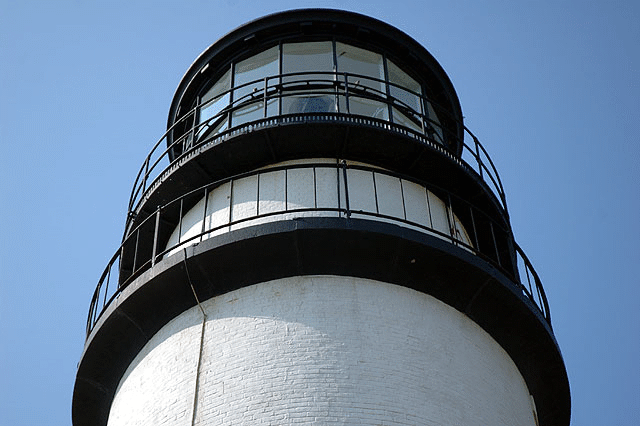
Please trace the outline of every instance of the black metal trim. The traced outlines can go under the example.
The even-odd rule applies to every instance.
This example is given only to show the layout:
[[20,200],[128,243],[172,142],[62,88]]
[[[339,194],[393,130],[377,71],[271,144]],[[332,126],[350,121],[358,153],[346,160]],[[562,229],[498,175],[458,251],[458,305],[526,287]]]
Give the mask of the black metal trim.
[[[196,97],[202,85],[198,80],[211,78],[201,72],[208,64],[209,70],[214,71],[236,59],[248,56],[266,46],[274,45],[282,41],[300,41],[323,37],[328,40],[352,41],[358,45],[377,51],[392,53],[394,62],[405,65],[424,80],[429,82],[439,100],[448,105],[447,109],[451,111],[459,124],[458,136],[462,141],[462,111],[454,87],[444,70],[433,56],[420,44],[404,32],[384,22],[358,13],[329,9],[301,9],[275,13],[252,21],[232,31],[215,42],[196,59],[182,79],[174,95],[169,114],[167,127],[170,128],[176,120],[179,106],[183,104],[191,104]],[[303,32],[300,27],[300,22],[308,22]]]
[[516,284],[482,259],[441,239],[395,225],[367,220],[340,218],[301,218],[244,228],[211,238],[158,262],[122,291],[98,321],[87,341],[79,368],[74,392],[73,421],[75,426],[106,425],[110,405],[119,381],[130,362],[149,339],[167,322],[195,304],[184,270],[185,255],[189,258],[190,276],[198,294],[203,300],[243,287],[270,280],[300,275],[339,275],[367,278],[408,287],[433,296],[464,313],[486,331],[507,351],[518,367],[535,399],[541,425],[568,424],[570,413],[569,387],[562,357],[549,325]]

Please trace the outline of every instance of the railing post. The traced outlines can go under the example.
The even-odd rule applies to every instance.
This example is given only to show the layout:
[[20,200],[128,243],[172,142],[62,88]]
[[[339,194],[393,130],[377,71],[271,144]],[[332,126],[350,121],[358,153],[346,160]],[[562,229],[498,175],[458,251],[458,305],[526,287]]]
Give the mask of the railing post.
[[155,221],[154,234],[152,254],[151,261],[151,267],[155,266],[156,260],[158,240],[159,231],[160,217],[160,206],[158,206],[155,216]]
[[476,225],[474,216],[473,212],[473,208],[469,205],[470,214],[472,225],[474,236],[475,244],[475,248],[477,252],[480,252],[479,242]]
[[496,260],[499,266],[502,266],[500,259],[500,257],[496,239],[494,231],[493,223],[491,220],[489,223],[495,251],[496,256]]
[[449,193],[447,193],[447,201],[445,204],[445,209],[451,236],[452,244],[456,245],[456,240],[455,235],[456,237],[455,228],[455,221],[454,221],[452,209],[451,204],[451,197]]
[[347,73],[345,71],[344,75],[345,93],[345,100],[346,112],[349,116],[350,114],[350,109],[349,92],[348,88],[349,86]]
[[317,197],[317,181],[316,172],[316,168],[314,165],[313,170],[313,179],[314,199],[314,208],[316,209],[318,208]]
[[519,276],[518,264],[518,260],[517,256],[518,256],[516,245],[513,233],[510,227],[507,228],[508,238],[508,247],[510,256],[509,256],[512,263],[512,267],[514,271],[514,276]]
[[420,97],[419,95],[420,105],[421,110],[420,113],[420,119],[422,134],[426,137],[428,138],[427,131],[427,127],[425,122],[426,116],[426,107],[425,102],[424,95],[422,92]]
[[136,237],[134,251],[134,256],[132,270],[132,274],[135,273],[138,254],[139,239],[140,229],[138,228],[136,232]]
[[343,177],[345,189],[345,201],[346,213],[348,219],[351,215],[349,199],[348,185],[347,176],[347,170],[346,161],[342,159],[342,165]]
[[288,211],[288,168],[284,168],[284,204],[285,212]]
[[266,75],[264,78],[264,84],[263,103],[263,118],[266,118],[267,116],[267,92],[268,82],[268,78]]
[[[376,214],[378,215],[380,214],[378,198],[377,184],[376,181],[376,173],[372,169],[371,174],[372,172],[372,177],[374,193],[374,199],[376,207]],[[404,207],[404,195],[402,195],[403,205]],[[406,219],[406,209],[405,211],[405,221]],[[402,183],[401,185],[401,191],[402,189]]]
[[88,318],[87,320],[85,333],[87,338],[88,338],[93,326],[94,307],[93,302],[90,306],[90,308]]
[[184,153],[193,146],[195,142],[196,130],[196,116],[194,112],[193,119],[193,123],[191,127],[191,130],[188,136],[185,140],[185,144],[184,146],[183,153]]
[[483,174],[482,162],[480,158],[479,143],[478,139],[474,136],[473,137],[476,154],[476,159],[478,163],[479,173],[481,178],[484,179]]
[[[530,274],[529,270],[529,266],[525,263],[527,262],[523,262],[525,266],[525,272],[526,274],[527,282],[529,289],[531,295],[533,296],[534,293],[532,288]],[[537,289],[538,296],[539,298],[539,292]]]
[[205,187],[204,198],[203,218],[202,222],[201,233],[200,242],[204,241],[203,240],[204,233],[206,229],[206,221],[208,204],[209,188],[210,187]]
[[[384,91],[385,97],[385,101],[387,105],[388,123],[394,123],[393,105],[396,99],[391,96],[391,88],[389,82],[386,77],[383,82],[378,80],[377,83],[383,83],[385,89]],[[387,64],[386,55],[383,60],[383,71],[385,76],[389,75]]]
[[341,214],[341,199],[340,178],[340,165],[339,160],[336,160],[336,184],[338,211],[338,216],[342,215]]
[[179,218],[178,231],[178,246],[181,242],[182,236],[182,228],[183,212],[183,208],[184,198],[183,196],[180,200]]
[[142,184],[142,192],[143,194],[146,190],[147,179],[148,175],[148,171],[149,165],[150,155],[146,157],[145,161],[145,165]]
[[119,269],[118,278],[118,289],[120,286],[120,284],[123,280],[123,272],[124,244],[124,240],[120,248],[119,262],[118,271]]
[[99,302],[99,287],[94,293],[91,302],[89,310],[89,314],[87,319],[86,328],[86,333],[87,339],[94,325],[97,315],[97,306]]
[[404,194],[404,190],[403,179],[401,178],[399,178],[400,184],[400,188],[403,211],[403,218],[406,222],[407,218],[406,207],[406,203]]
[[[229,185],[229,209],[228,222],[229,226],[230,226],[232,222],[233,206],[233,186],[234,180],[230,178]],[[286,196],[286,182],[285,184],[285,198]],[[286,206],[286,200],[285,202],[285,208]],[[231,227],[229,227],[229,230],[231,230]]]
[[258,172],[256,175],[256,202],[255,213],[255,217],[259,217],[260,215],[259,207],[260,205],[260,179],[261,173]]
[[[105,285],[103,301],[102,307],[103,309],[106,304],[107,296],[110,278],[111,271],[112,265],[108,265],[108,269],[106,279],[106,285]],[[98,295],[98,301],[99,299],[99,293]]]
[[432,231],[434,229],[433,225],[433,221],[431,208],[430,203],[430,198],[429,194],[430,192],[425,186],[425,193],[427,208],[428,213],[429,217],[429,227]]

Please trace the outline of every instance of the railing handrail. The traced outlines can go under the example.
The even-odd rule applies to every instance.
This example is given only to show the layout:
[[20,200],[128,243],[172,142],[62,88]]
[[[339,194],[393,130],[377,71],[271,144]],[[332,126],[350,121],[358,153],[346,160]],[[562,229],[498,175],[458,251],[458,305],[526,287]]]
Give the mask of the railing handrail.
[[[219,180],[190,191],[158,208],[155,213],[148,216],[129,232],[101,275],[92,298],[87,324],[87,336],[91,331],[102,313],[115,297],[134,279],[169,252],[191,241],[213,233],[222,228],[229,227],[248,221],[275,215],[310,211],[333,212],[344,213],[347,217],[354,213],[369,216],[373,216],[422,229],[450,239],[453,244],[461,246],[491,263],[517,283],[525,296],[537,307],[550,325],[550,315],[546,296],[540,280],[531,263],[522,250],[513,240],[513,235],[508,227],[492,219],[490,215],[471,203],[440,187],[399,173],[370,166],[352,164],[320,163],[304,163],[292,165],[284,165],[255,170]],[[417,184],[440,196],[444,194],[450,200],[447,209],[454,210],[452,214],[461,209],[469,209],[473,223],[473,233],[477,242],[476,221],[481,218],[489,223],[493,233],[496,227],[511,242],[517,259],[511,273],[501,265],[499,257],[495,260],[490,256],[491,249],[466,244],[454,235],[454,229],[450,226],[451,235],[446,234],[437,229],[404,218],[363,211],[350,211],[348,202],[349,196],[346,190],[344,195],[348,205],[335,207],[287,209],[268,213],[258,214],[238,220],[225,222],[217,227],[205,230],[186,240],[179,238],[177,243],[156,252],[158,241],[158,223],[162,213],[168,211],[178,203],[183,203],[185,199],[196,196],[201,192],[207,193],[214,188],[224,184],[248,177],[285,170],[303,169],[332,168],[362,170],[389,176]],[[144,228],[154,224],[153,250],[149,258],[143,258],[140,262],[136,262],[139,250],[137,238]],[[128,276],[123,276],[122,255],[133,244],[134,248],[132,269]],[[522,260],[524,271],[518,271],[517,260]],[[453,201],[461,208],[453,209],[451,205]],[[523,281],[522,276],[523,272],[527,279],[527,286]],[[114,268],[116,277],[113,283]],[[348,183],[344,180],[345,190]],[[494,237],[493,245],[497,244]]]
[[[325,95],[350,96],[375,100],[385,103],[389,107],[401,107],[404,112],[410,111],[421,123],[427,123],[429,128],[436,125],[462,148],[460,156],[433,138],[423,124],[423,133],[418,133],[415,129],[388,121],[383,122],[401,127],[416,138],[429,140],[438,145],[467,166],[469,171],[475,171],[480,177],[482,181],[490,183],[489,188],[497,197],[504,212],[508,214],[504,190],[498,173],[488,153],[476,137],[445,108],[423,95],[401,85],[370,76],[345,72],[315,71],[307,71],[266,76],[226,90],[206,101],[197,105],[176,120],[153,146],[143,162],[135,178],[128,203],[129,214],[125,228],[125,236],[128,231],[130,221],[149,189],[153,187],[153,181],[166,170],[175,165],[180,156],[171,161],[170,156],[177,151],[188,151],[181,148],[189,138],[195,139],[195,135],[210,124],[231,115],[240,108],[266,100],[287,98],[288,96],[321,94]],[[430,104],[439,116],[447,115],[448,120],[452,120],[474,140],[472,148],[449,129],[439,124],[423,112],[416,111],[401,100],[383,92],[350,80],[359,78],[384,84],[403,90],[418,98],[423,105]],[[233,98],[232,94],[261,83],[263,87],[255,92],[248,93],[238,100],[233,99],[216,114],[200,123],[196,122],[198,112],[222,97],[228,95]],[[303,83],[321,83],[336,90],[330,92],[309,91],[302,93],[296,92]],[[230,134],[239,128],[249,127],[252,123],[275,117],[264,117],[262,119],[231,126],[223,132],[217,133],[216,137]],[[334,80],[314,78],[309,80],[282,83],[282,79],[309,76],[326,75]],[[197,141],[193,140],[188,150],[193,150],[210,141],[208,137]],[[355,116],[359,115],[343,112],[328,112],[323,114],[330,114]],[[183,126],[184,133],[174,139],[174,133]],[[161,168],[160,162],[167,160],[167,165]],[[278,80],[277,84],[270,85],[269,80]],[[282,88],[288,84],[295,85],[286,90]],[[276,117],[283,117],[289,115],[280,112]],[[472,159],[471,164],[465,160],[468,155]],[[336,91],[344,86],[344,94]],[[362,116],[374,120],[374,117]],[[159,148],[164,143],[165,148]],[[487,181],[485,175],[490,176]]]

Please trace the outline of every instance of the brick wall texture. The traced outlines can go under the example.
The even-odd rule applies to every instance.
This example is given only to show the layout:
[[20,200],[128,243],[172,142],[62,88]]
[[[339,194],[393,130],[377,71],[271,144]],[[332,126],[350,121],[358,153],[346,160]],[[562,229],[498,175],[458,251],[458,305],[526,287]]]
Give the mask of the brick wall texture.
[[463,314],[427,295],[399,286],[358,278],[327,276],[308,276],[276,280],[244,288],[203,302],[206,321],[198,306],[185,311],[160,330],[136,357],[121,380],[110,411],[108,426],[267,425],[330,424],[351,425],[529,425],[535,425],[530,396],[524,381],[510,358],[493,339]]

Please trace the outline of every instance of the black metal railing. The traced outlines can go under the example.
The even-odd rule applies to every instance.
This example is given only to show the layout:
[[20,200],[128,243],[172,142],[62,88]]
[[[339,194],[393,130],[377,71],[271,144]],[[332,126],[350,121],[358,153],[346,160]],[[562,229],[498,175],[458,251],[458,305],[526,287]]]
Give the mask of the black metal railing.
[[[135,217],[137,209],[159,185],[163,178],[206,147],[239,134],[261,128],[288,123],[308,121],[343,122],[376,127],[411,137],[447,156],[471,173],[475,173],[496,197],[508,218],[508,212],[504,190],[498,173],[486,150],[475,136],[446,109],[421,94],[401,86],[368,76],[348,73],[315,72],[293,73],[265,77],[225,91],[184,113],[155,144],[145,159],[134,181],[128,205],[129,214],[125,232],[130,228],[129,218]],[[419,110],[392,96],[391,89],[400,91],[420,103]],[[290,108],[285,112],[285,106],[301,99],[316,100],[300,108]],[[374,115],[363,110],[372,106],[378,107]],[[381,87],[389,87],[388,94]],[[462,137],[457,133],[463,128]],[[464,134],[470,142],[465,143]],[[370,87],[379,84],[381,88]]]
[[[281,220],[304,215],[354,217],[389,222],[418,230],[443,239],[486,260],[507,275],[530,301],[534,304],[550,325],[550,315],[546,297],[540,279],[523,251],[515,242],[508,226],[469,202],[443,189],[401,174],[366,166],[350,164],[343,162],[303,164],[267,168],[230,177],[196,189],[160,207],[129,232],[101,275],[91,301],[87,325],[87,336],[91,333],[101,314],[129,283],[167,256],[184,247],[212,237],[216,234],[263,221]],[[232,214],[233,196],[229,196],[228,215],[218,223],[206,222],[209,215],[207,204],[213,192],[228,184],[231,189],[244,179],[255,178],[259,182],[268,173],[292,173],[295,169],[313,173],[312,186],[304,192],[314,194],[314,202],[296,204],[294,193],[285,185],[281,209],[259,212],[260,198],[258,189],[255,197],[256,211],[235,219]],[[376,178],[398,180],[403,195],[401,199],[403,213],[391,214],[380,210],[384,197],[376,189]],[[371,208],[359,209],[354,197],[354,187],[349,188],[349,180],[356,171],[371,173],[373,188]],[[407,185],[416,185],[425,191],[428,215],[418,220],[407,211],[412,201],[404,196]],[[328,171],[337,180],[329,186],[335,189],[334,204],[318,202],[319,186],[317,176]],[[183,224],[185,214],[200,200],[204,200],[200,227],[187,236]],[[434,208],[429,205],[429,192],[443,203],[447,223],[446,227],[434,225]],[[170,243],[170,236],[177,233],[177,240]]]

